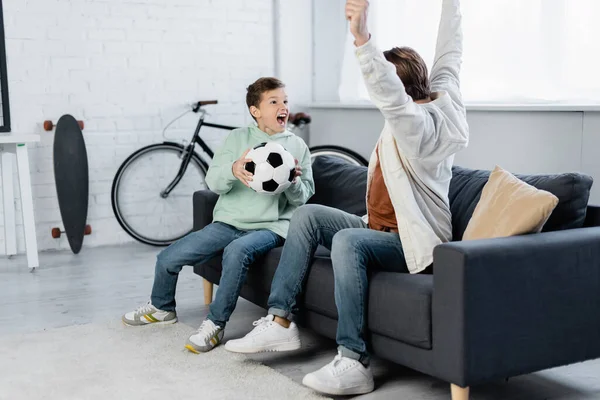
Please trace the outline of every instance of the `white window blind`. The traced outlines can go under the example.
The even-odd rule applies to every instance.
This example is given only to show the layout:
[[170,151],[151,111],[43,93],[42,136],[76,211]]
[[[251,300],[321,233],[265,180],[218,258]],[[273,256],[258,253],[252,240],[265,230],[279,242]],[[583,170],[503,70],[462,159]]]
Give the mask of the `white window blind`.
[[[461,0],[463,19],[463,58],[461,81],[464,100],[469,103],[531,103],[600,104],[600,8],[600,0]],[[422,55],[430,70],[433,60],[442,0],[372,0],[368,27],[381,51],[396,46],[411,46]],[[368,97],[354,55],[353,37],[348,33],[345,50],[339,94],[341,102],[366,101]]]

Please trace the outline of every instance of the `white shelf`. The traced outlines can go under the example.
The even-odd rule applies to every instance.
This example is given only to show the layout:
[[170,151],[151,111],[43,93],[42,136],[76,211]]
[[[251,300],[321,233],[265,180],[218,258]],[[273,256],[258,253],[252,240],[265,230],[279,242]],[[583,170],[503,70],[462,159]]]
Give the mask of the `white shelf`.
[[17,143],[29,143],[36,142],[40,141],[40,135],[28,134],[0,134],[0,144]]

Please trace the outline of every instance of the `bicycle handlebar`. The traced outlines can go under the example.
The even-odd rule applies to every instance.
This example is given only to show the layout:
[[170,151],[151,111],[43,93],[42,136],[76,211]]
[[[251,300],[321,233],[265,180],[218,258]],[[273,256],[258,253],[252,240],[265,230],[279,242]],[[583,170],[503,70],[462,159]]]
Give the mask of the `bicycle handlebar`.
[[218,100],[207,100],[203,101],[199,101],[195,104],[193,105],[192,110],[194,113],[198,112],[201,107],[207,105],[209,105],[218,104]]
[[289,115],[289,122],[297,126],[307,124],[311,122],[311,118],[308,114],[301,112],[298,113]]

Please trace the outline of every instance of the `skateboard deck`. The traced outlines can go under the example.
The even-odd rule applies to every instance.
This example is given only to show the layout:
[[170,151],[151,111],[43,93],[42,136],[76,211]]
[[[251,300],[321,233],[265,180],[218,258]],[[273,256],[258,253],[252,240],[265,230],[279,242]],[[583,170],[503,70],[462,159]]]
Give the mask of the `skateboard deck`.
[[80,252],[83,242],[86,226],[88,207],[89,188],[88,161],[86,148],[80,125],[76,119],[70,115],[63,115],[57,123],[53,147],[54,173],[59,206],[64,228],[71,249],[76,255]]

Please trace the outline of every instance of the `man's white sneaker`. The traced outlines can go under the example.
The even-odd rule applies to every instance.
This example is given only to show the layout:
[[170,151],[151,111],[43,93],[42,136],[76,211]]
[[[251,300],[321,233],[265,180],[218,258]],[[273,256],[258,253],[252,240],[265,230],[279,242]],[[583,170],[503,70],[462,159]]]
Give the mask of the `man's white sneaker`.
[[177,322],[177,317],[176,312],[168,311],[163,311],[158,309],[149,302],[148,303],[139,307],[135,310],[127,313],[122,316],[123,323],[130,326],[141,326],[151,324],[156,324],[160,325],[167,324],[172,324]]
[[267,352],[290,351],[299,349],[301,345],[299,333],[297,326],[292,321],[288,329],[275,322],[273,314],[252,323],[256,327],[243,338],[227,341],[225,344],[225,349],[232,352],[241,353],[252,353]]
[[359,361],[342,356],[339,352],[332,362],[317,371],[307,374],[303,379],[302,383],[306,386],[323,393],[331,395],[354,395],[368,393],[374,391],[374,382],[372,373],[369,367],[364,367]]
[[224,329],[218,326],[208,319],[205,319],[202,323],[195,334],[189,337],[188,341],[185,348],[194,353],[206,352],[211,350],[215,347],[220,344],[224,334]]

